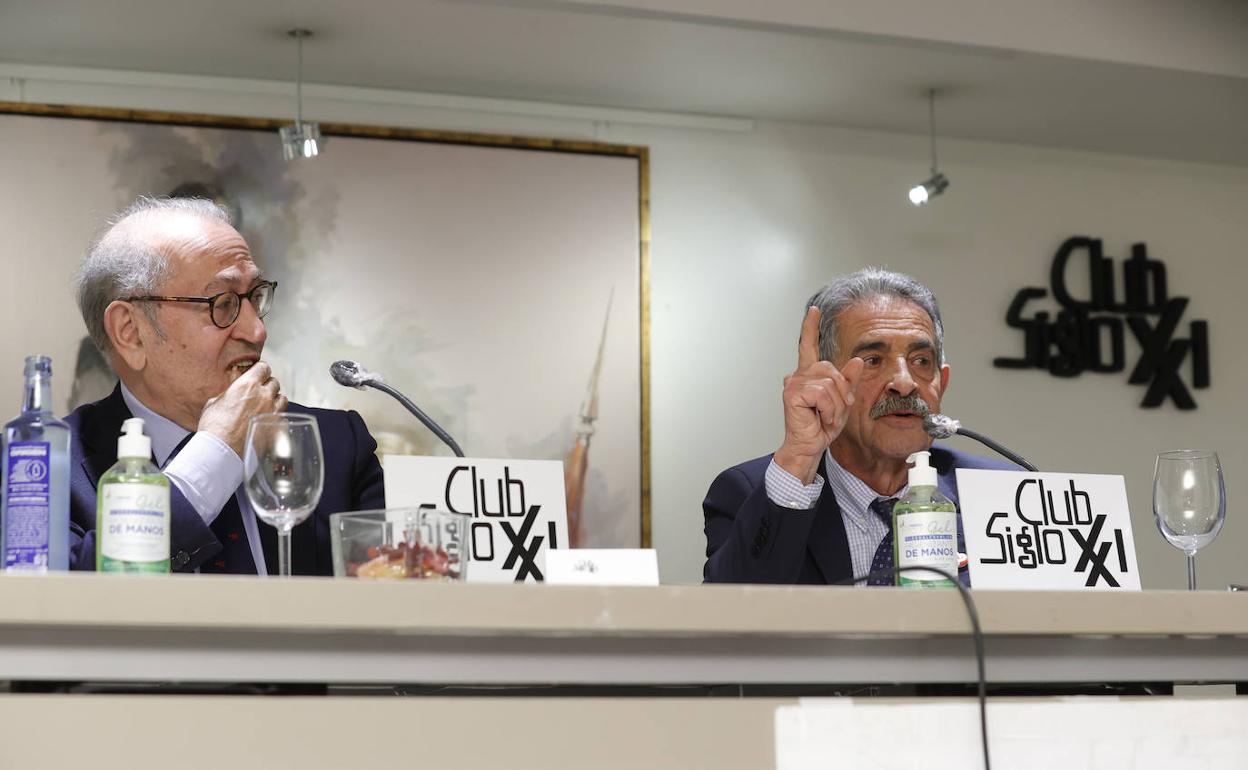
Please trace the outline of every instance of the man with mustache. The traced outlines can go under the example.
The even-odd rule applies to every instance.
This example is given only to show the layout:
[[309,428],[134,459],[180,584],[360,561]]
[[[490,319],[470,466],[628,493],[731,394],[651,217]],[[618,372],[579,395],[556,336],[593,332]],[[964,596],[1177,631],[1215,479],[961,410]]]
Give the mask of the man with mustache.
[[[940,491],[957,503],[954,468],[1015,469],[1008,465],[933,445],[922,424],[927,412],[937,412],[951,372],[943,353],[943,328],[933,292],[909,276],[874,267],[833,280],[811,298],[802,326],[796,371],[785,378],[782,396],[786,437],[775,453],[727,469],[714,480],[703,503],[707,553],[704,575],[706,582],[865,584],[864,575],[892,566],[891,505],[905,494],[908,481],[907,456],[931,447],[931,464],[938,470]],[[891,577],[870,579],[872,585],[893,584]],[[960,518],[957,547],[965,552]],[[970,585],[964,568],[959,579]]]
[[78,408],[66,418],[73,434],[71,468],[71,568],[95,569],[96,486],[101,475],[114,464],[123,420],[142,416],[156,462],[171,480],[171,566],[175,571],[275,574],[278,560],[275,528],[258,522],[242,489],[244,444],[251,416],[287,410],[316,416],[323,444],[325,482],[318,509],[292,532],[292,574],[332,574],[328,515],[334,512],[384,507],[383,474],[375,454],[376,444],[358,414],[290,405],[268,364],[260,359],[267,336],[263,319],[273,305],[277,283],[263,278],[243,237],[231,225],[226,210],[206,200],[142,198],[118,215],[90,250],[79,272],[77,300],[90,336],[121,380],[108,398]]

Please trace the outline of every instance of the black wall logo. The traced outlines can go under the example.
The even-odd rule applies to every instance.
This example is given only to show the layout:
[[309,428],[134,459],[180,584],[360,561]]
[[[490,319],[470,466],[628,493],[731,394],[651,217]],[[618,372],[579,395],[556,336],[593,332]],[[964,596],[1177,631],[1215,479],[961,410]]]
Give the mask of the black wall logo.
[[[1125,333],[1128,329],[1141,348],[1127,382],[1147,386],[1141,407],[1156,408],[1169,397],[1179,409],[1195,409],[1197,405],[1181,374],[1189,360],[1191,388],[1204,389],[1211,385],[1207,320],[1190,321],[1187,338],[1175,337],[1190,299],[1168,296],[1165,264],[1148,257],[1145,243],[1133,244],[1130,258],[1122,261],[1122,300],[1116,288],[1114,261],[1104,256],[1101,239],[1078,236],[1066,239],[1054,256],[1050,273],[1050,290],[1061,309],[1054,315],[1044,310],[1025,315],[1027,303],[1049,296],[1045,288],[1029,287],[1018,290],[1006,314],[1006,324],[1024,333],[1024,351],[1021,358],[995,357],[993,363],[996,368],[1046,370],[1056,377],[1074,377],[1084,372],[1117,373],[1127,370]],[[1067,268],[1075,256],[1086,254],[1090,290],[1087,299],[1073,296],[1067,285]]]

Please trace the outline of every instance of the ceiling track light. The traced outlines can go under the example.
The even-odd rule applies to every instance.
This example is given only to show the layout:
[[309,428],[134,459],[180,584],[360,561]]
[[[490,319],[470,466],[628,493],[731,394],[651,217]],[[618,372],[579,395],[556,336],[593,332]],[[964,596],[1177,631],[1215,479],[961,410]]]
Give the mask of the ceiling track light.
[[909,199],[916,207],[925,204],[932,198],[944,192],[949,187],[949,179],[938,169],[936,147],[935,118],[935,89],[929,89],[928,93],[929,107],[929,128],[931,163],[931,173],[928,179],[910,189],[909,194]]
[[316,122],[305,122],[302,118],[302,81],[303,59],[303,40],[313,35],[308,29],[296,28],[288,31],[287,35],[295,39],[297,46],[296,113],[295,124],[280,127],[279,132],[282,145],[283,157],[288,161],[298,158],[308,158],[317,156],[320,152],[321,138],[319,126]]

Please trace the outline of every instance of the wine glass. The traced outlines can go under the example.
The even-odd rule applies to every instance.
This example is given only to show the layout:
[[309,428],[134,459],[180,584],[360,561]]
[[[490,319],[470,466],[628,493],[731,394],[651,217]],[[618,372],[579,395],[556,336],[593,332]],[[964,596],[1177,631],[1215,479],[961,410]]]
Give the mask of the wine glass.
[[1158,453],[1155,469],[1153,493],[1153,508],[1158,528],[1167,541],[1187,555],[1189,590],[1196,590],[1195,554],[1215,538],[1223,525],[1225,514],[1225,487],[1219,459],[1215,452],[1204,450],[1178,450]]
[[276,413],[252,416],[246,440],[245,463],[245,492],[258,518],[277,529],[278,536],[279,576],[291,576],[291,530],[310,515],[320,500],[324,482],[323,454],[318,425],[315,418],[309,415]]

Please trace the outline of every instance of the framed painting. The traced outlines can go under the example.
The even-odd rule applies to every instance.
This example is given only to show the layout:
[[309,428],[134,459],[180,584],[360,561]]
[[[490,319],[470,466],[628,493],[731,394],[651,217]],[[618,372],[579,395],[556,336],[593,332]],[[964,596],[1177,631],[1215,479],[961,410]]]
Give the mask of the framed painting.
[[404,392],[452,434],[470,456],[564,460],[571,543],[586,547],[649,546],[648,303],[648,157],[645,147],[331,123],[321,124],[325,146],[318,158],[284,161],[275,120],[0,102],[0,165],[15,183],[0,186],[0,249],[11,268],[3,296],[7,326],[0,363],[0,403],[19,404],[21,357],[37,353],[54,357],[57,411],[105,396],[116,379],[89,341],[73,299],[72,279],[86,248],[110,216],[141,195],[211,197],[227,207],[265,276],[279,281],[264,354],[292,402],[360,411],[384,454],[434,454],[448,451],[399,405],[378,392],[341,388],[329,377],[328,366],[340,358],[358,361]]

